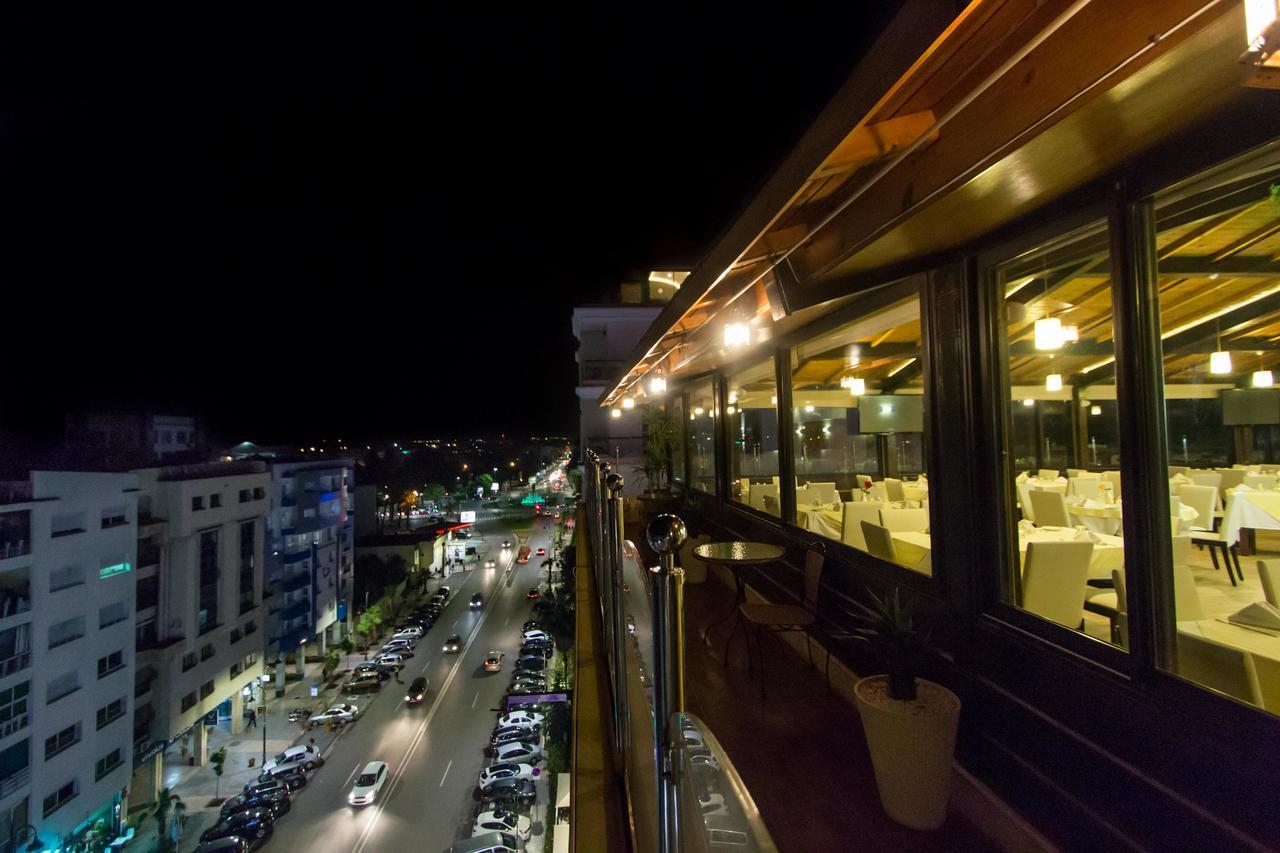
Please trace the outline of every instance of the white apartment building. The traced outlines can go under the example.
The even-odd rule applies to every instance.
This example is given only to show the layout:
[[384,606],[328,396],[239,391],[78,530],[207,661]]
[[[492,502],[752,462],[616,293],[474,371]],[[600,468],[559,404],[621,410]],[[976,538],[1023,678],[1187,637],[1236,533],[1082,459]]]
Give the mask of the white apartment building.
[[135,472],[139,485],[135,639],[137,652],[136,703],[131,742],[134,773],[130,802],[134,806],[152,800],[160,785],[164,751],[179,743],[202,764],[207,757],[205,717],[229,719],[232,732],[241,731],[246,687],[253,698],[260,687],[265,616],[263,612],[264,536],[270,477],[262,461],[238,461],[142,469]]
[[0,839],[29,845],[37,837],[48,848],[100,821],[117,830],[132,766],[130,723],[135,666],[133,622],[136,569],[137,478],[133,474],[36,471],[26,481],[0,484]]
[[308,644],[319,643],[318,654],[323,656],[329,642],[341,639],[343,621],[348,619],[354,574],[354,462],[349,459],[269,459],[271,504],[267,524],[266,579],[268,594],[268,652],[280,662],[276,667],[277,691],[282,691],[285,684],[284,656],[294,653],[297,669],[301,673]]

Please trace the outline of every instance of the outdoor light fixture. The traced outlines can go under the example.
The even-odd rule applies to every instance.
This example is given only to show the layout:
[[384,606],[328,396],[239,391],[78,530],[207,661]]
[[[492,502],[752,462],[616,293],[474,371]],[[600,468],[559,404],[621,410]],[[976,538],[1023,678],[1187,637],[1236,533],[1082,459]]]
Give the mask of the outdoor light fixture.
[[1050,317],[1035,321],[1034,330],[1035,350],[1049,350],[1060,349],[1063,344],[1063,334],[1062,325],[1059,319]]
[[1025,398],[1022,402],[1025,407],[1030,407],[1034,406],[1035,401],[1031,398]]
[[624,398],[621,403],[623,409],[630,409],[634,408],[635,404],[634,398]]
[[1047,375],[1045,384],[1046,390],[1052,392],[1061,391],[1063,386],[1062,374],[1055,374]]
[[1230,353],[1226,351],[1217,351],[1211,354],[1209,370],[1211,374],[1220,375],[1228,374],[1232,373],[1232,365]]
[[615,407],[611,411],[611,417],[616,419],[621,418],[622,412],[620,409]]
[[665,377],[661,376],[653,376],[649,382],[649,393],[656,395],[664,394],[667,389],[667,381]]
[[750,331],[748,326],[744,323],[735,322],[727,324],[724,328],[724,345],[729,348],[733,348],[746,345],[750,342]]
[[1244,0],[1246,43],[1246,51],[1238,60],[1247,67],[1246,85],[1268,88],[1280,88],[1280,0]]
[[1256,388],[1268,388],[1273,386],[1273,376],[1271,371],[1267,370],[1259,370],[1252,373],[1252,386]]
[[1096,416],[1102,414],[1102,409],[1100,405],[1093,405],[1090,410],[1090,414]]

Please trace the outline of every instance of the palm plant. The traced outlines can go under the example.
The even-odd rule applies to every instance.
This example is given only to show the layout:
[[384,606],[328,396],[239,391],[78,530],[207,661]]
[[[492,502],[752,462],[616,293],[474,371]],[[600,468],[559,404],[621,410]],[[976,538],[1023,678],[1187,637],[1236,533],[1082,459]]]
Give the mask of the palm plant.
[[890,595],[881,598],[868,589],[871,607],[854,600],[853,605],[861,612],[848,614],[860,625],[847,638],[864,642],[872,648],[887,666],[890,698],[914,702],[917,694],[916,676],[920,663],[930,647],[929,631],[918,628],[913,614],[915,599],[903,600],[896,586]]
[[[159,853],[172,853],[177,847],[172,830],[174,826],[180,826],[185,820],[186,807],[181,797],[166,787],[161,790],[148,813],[157,824],[158,846]],[[170,811],[174,813],[171,821]]]

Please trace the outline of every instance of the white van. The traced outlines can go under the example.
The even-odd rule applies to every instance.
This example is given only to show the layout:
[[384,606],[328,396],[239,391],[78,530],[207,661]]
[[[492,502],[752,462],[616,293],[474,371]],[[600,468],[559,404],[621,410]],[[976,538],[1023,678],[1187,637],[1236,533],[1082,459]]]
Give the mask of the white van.
[[493,831],[468,839],[458,841],[449,848],[449,853],[517,853],[518,849],[517,839],[513,834],[499,831]]

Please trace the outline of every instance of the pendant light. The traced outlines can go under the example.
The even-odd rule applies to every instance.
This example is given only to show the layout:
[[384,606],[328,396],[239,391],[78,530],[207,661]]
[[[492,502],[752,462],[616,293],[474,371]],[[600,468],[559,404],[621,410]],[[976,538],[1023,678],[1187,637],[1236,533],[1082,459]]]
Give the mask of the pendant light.
[[1063,379],[1061,374],[1053,373],[1055,374],[1049,374],[1046,378],[1045,386],[1047,391],[1054,392],[1061,391],[1063,387]]
[[1209,370],[1211,374],[1218,375],[1225,375],[1233,372],[1230,352],[1222,350],[1220,331],[1220,327],[1215,319],[1215,325],[1217,333],[1217,350],[1211,354]]
[[1258,351],[1259,361],[1259,370],[1253,372],[1251,379],[1251,385],[1255,388],[1268,388],[1273,386],[1273,376],[1271,371],[1265,369],[1262,358],[1262,353]]

